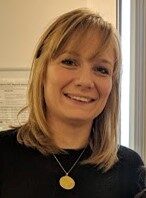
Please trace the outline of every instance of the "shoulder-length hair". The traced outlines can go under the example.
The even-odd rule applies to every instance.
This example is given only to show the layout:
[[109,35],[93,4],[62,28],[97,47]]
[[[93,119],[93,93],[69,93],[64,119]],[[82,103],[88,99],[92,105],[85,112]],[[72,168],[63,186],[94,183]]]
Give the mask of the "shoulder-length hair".
[[71,38],[74,32],[78,32],[80,36],[84,33],[93,29],[97,29],[101,36],[101,43],[99,51],[100,53],[106,49],[111,42],[113,47],[115,55],[115,58],[112,89],[106,105],[104,109],[101,114],[94,119],[91,133],[90,138],[90,144],[93,152],[89,159],[83,162],[92,164],[97,165],[105,171],[109,169],[114,165],[117,160],[117,148],[118,150],[117,141],[117,137],[119,109],[119,101],[120,73],[120,69],[121,55],[119,41],[116,31],[111,24],[103,20],[101,16],[87,9],[77,9],[62,15],[54,21],[46,31],[41,38],[35,53],[31,69],[29,81],[28,96],[28,104],[26,108],[29,110],[29,114],[28,121],[18,129],[17,140],[21,143],[39,150],[42,154],[47,155],[61,151],[55,144],[52,138],[52,135],[46,120],[46,106],[44,98],[43,81],[49,61],[59,53],[65,46]]

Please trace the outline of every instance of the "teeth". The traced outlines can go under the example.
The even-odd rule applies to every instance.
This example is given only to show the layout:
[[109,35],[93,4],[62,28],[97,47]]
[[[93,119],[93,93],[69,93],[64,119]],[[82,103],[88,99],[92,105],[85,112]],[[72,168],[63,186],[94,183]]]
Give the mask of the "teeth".
[[86,102],[90,102],[91,100],[91,99],[83,97],[77,96],[69,96],[70,98],[78,101]]

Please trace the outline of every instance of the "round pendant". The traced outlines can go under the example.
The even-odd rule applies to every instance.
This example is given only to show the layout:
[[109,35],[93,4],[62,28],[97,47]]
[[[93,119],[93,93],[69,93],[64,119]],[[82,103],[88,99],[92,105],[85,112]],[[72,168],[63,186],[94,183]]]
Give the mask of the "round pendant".
[[73,188],[74,188],[75,184],[75,182],[70,176],[66,175],[66,176],[61,177],[59,181],[61,187],[67,190],[69,190]]

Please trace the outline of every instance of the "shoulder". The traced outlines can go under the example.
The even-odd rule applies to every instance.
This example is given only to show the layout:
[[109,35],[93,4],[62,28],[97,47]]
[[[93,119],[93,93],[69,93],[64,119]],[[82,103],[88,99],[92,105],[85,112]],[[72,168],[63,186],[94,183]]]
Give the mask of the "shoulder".
[[9,143],[7,144],[14,142],[12,143],[17,142],[17,129],[8,129],[10,130],[1,131],[0,134],[0,144],[1,146],[6,144]]
[[33,155],[34,153],[37,154],[39,153],[36,149],[29,147],[24,144],[19,143],[17,139],[17,135],[19,128],[14,128],[16,129],[10,129],[5,131],[1,131],[0,134],[0,156],[1,160],[4,159],[9,158],[13,158],[11,157],[18,156],[16,157],[23,155],[30,156],[28,155]]
[[12,129],[5,131],[1,131],[0,134],[0,169],[3,170],[4,170],[4,166],[5,168],[8,164],[10,165],[14,159],[12,159],[16,156],[18,148],[17,135],[17,130]]
[[142,160],[139,154],[133,150],[129,148],[123,146],[119,146],[118,152],[118,156],[120,163],[125,164],[128,166],[130,166],[132,168],[136,168],[140,166],[143,166],[144,165]]
[[2,131],[0,133],[0,155],[1,157],[6,155],[8,156],[15,150],[17,149],[15,148],[18,148],[20,144],[18,143],[17,138],[17,129],[8,129],[10,130]]
[[144,164],[139,154],[133,150],[125,147],[124,146],[120,146],[118,152],[118,156],[119,160],[117,164],[118,169],[120,173],[120,176],[124,182],[128,186],[130,183],[131,187],[129,188],[134,189],[131,191],[135,192],[135,194],[139,192],[143,189],[144,189],[145,185],[145,173]]

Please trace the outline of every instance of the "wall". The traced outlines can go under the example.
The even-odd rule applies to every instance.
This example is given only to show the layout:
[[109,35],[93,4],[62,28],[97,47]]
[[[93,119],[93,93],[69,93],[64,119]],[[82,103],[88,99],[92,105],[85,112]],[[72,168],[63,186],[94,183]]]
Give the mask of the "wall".
[[40,36],[47,26],[54,18],[62,13],[66,12],[75,8],[82,7],[88,7],[98,12],[106,19],[115,25],[116,23],[116,0],[59,0],[61,1],[55,0],[24,0],[26,1],[20,0],[0,0],[0,22],[1,26],[0,31],[0,70],[6,70],[4,69],[10,70],[15,68],[22,69],[29,69],[35,46]]

